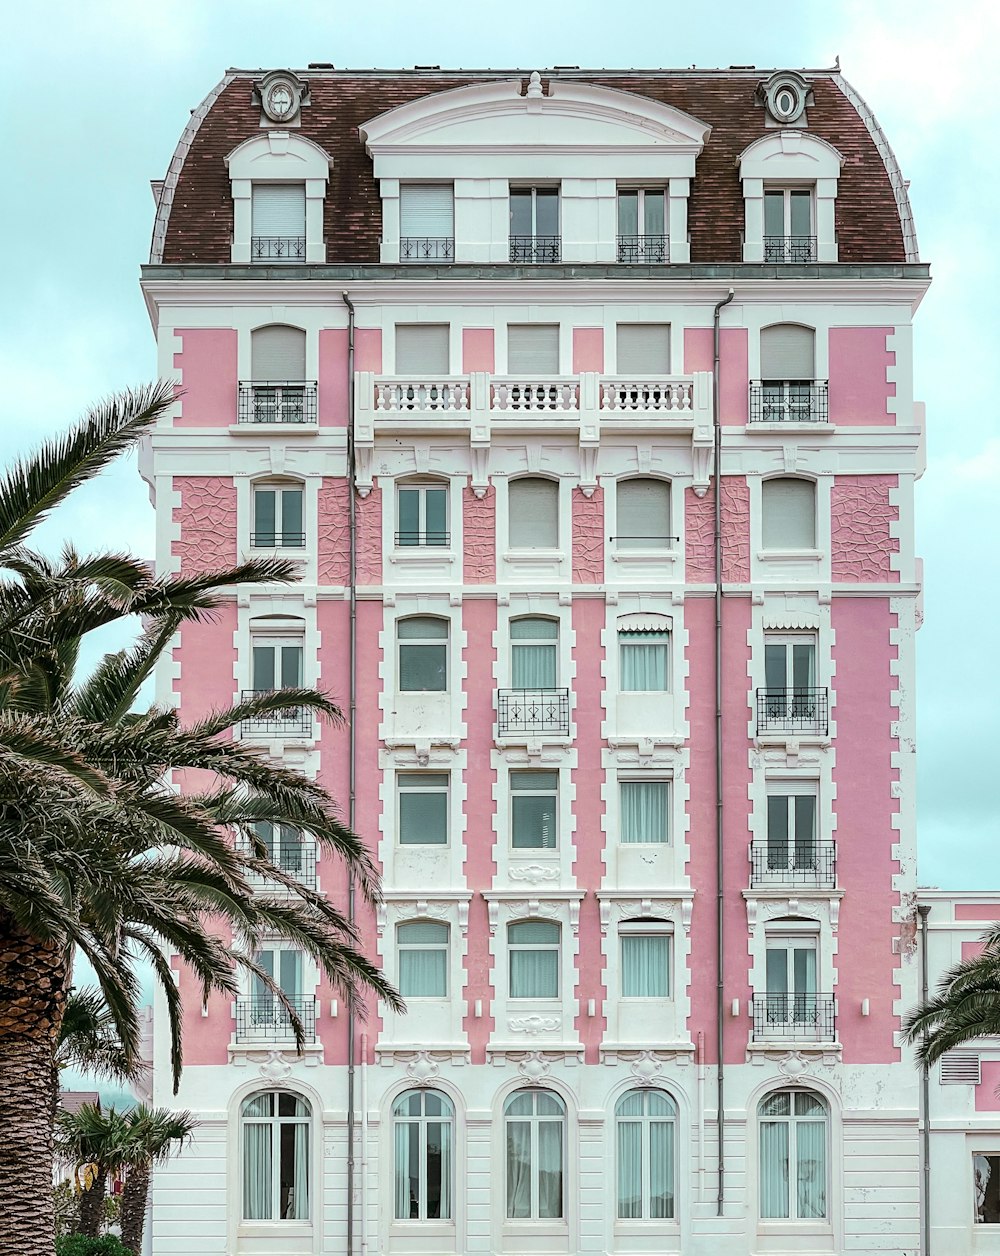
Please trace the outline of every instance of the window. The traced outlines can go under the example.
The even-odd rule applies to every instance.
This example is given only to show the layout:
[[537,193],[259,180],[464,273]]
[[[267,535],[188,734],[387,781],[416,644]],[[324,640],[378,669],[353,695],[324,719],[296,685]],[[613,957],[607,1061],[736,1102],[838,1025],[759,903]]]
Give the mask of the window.
[[558,924],[541,921],[525,921],[508,925],[509,978],[509,998],[514,999],[558,999],[559,990],[560,928]]
[[666,844],[669,840],[668,818],[669,810],[669,783],[664,780],[625,780],[620,782],[620,807],[619,830],[620,842],[627,844]]
[[254,382],[282,381],[301,381],[305,380],[306,332],[298,328],[282,325],[271,325],[255,329],[251,334],[251,372]]
[[616,1107],[617,1149],[617,1216],[621,1219],[672,1219],[675,1215],[675,1158],[677,1110],[673,1099],[661,1090],[640,1089],[629,1092],[620,1099]]
[[763,1219],[813,1220],[827,1218],[827,1181],[828,1109],[822,1099],[810,1090],[788,1090],[775,1092],[763,1098],[758,1109],[760,1128],[760,1214]]
[[558,624],[555,620],[538,617],[525,617],[511,621],[510,625],[512,686],[516,689],[541,689],[554,688],[557,683],[558,661]]
[[251,535],[251,546],[258,548],[282,547],[287,548],[302,548],[305,544],[303,513],[304,490],[301,486],[255,485],[253,489],[253,529]]
[[826,389],[815,382],[815,331],[811,328],[795,324],[776,324],[762,329],[760,337],[760,363],[761,381],[759,399],[752,395],[752,418],[757,421],[774,422],[804,422],[825,420],[828,415]]
[[455,1118],[453,1105],[447,1097],[435,1090],[414,1090],[402,1094],[393,1105],[395,1180],[395,1219],[400,1220],[451,1220],[453,1215],[454,1141]]
[[564,1214],[564,1144],[565,1108],[561,1099],[550,1091],[534,1089],[515,1092],[506,1102],[504,1109],[506,1156],[507,1218],[528,1220],[562,1218]]
[[765,635],[764,659],[765,669],[765,690],[758,692],[758,731],[805,731],[825,734],[828,730],[828,691],[816,684],[816,638],[814,634],[783,635],[770,633]]
[[276,690],[303,687],[303,647],[301,639],[274,637],[255,637],[252,642],[252,688],[254,692],[271,692]]
[[291,876],[302,879],[309,875],[310,880],[314,881],[315,851],[311,841],[307,842],[301,830],[292,825],[265,821],[256,821],[251,826],[256,841],[262,844],[267,857],[277,867]]
[[240,1115],[243,1179],[243,1219],[248,1221],[267,1220],[308,1221],[310,1214],[309,1190],[311,1109],[306,1101],[290,1092],[259,1092],[243,1101]]
[[811,1038],[819,1022],[819,1006],[817,986],[817,940],[815,936],[776,934],[766,938],[766,1009],[767,1025],[775,1027],[802,1026]]
[[527,325],[509,325],[507,329],[507,375],[534,378],[559,374],[559,325],[531,324]]
[[514,849],[553,849],[557,848],[558,826],[557,817],[558,771],[511,771],[510,776],[511,804],[511,844]]
[[664,999],[671,997],[670,969],[671,965],[671,937],[666,924],[644,920],[623,921],[619,928],[621,947],[621,993],[623,998]]
[[620,630],[618,634],[620,663],[620,687],[623,692],[666,692],[668,688],[668,657],[669,633],[665,631],[646,631]]
[[790,477],[777,477],[762,482],[762,545],[765,550],[803,549],[812,551],[816,546],[816,486],[813,481]]
[[616,507],[617,515],[615,540],[619,551],[629,549],[669,549],[675,538],[671,535],[671,517],[670,484],[664,481],[644,477],[618,481],[616,488]]
[[560,261],[559,190],[555,187],[510,188],[510,262],[556,262]]
[[454,203],[453,184],[400,184],[400,261],[454,261]]
[[[294,947],[267,943],[256,952],[255,961],[263,976],[255,972],[250,975],[250,999],[237,1001],[237,1037],[239,1041],[293,1041],[295,1034],[291,1011],[299,1018],[306,1040],[313,1040],[315,1033],[315,998],[304,993],[304,953]],[[273,983],[285,996],[284,1001],[277,996],[269,983]]]
[[255,262],[295,263],[306,261],[306,232],[305,183],[255,183],[252,188],[251,229],[251,259]]
[[817,870],[817,801],[815,786],[801,786],[801,793],[786,786],[767,795],[767,867],[769,871],[805,872]]
[[397,627],[399,660],[399,688],[401,692],[444,692],[447,688],[448,621],[426,615],[399,620]]
[[555,481],[534,477],[523,477],[509,482],[508,491],[509,543],[511,549],[559,548],[559,486]]
[[665,263],[669,258],[665,208],[666,204],[665,191],[664,188],[618,189],[618,259],[620,263],[638,262]]
[[977,1224],[1000,1225],[1000,1154],[974,1153],[973,1158],[973,1178],[975,1197],[975,1220]]
[[628,376],[638,380],[661,377],[670,374],[670,331],[669,324],[644,323],[640,324],[617,324],[617,375]]
[[397,325],[395,329],[395,356],[396,374],[410,376],[420,379],[448,376],[450,368],[450,351],[449,347],[450,331],[448,324],[432,324],[428,325]]
[[409,484],[399,486],[397,490],[398,530],[396,534],[396,545],[403,547],[421,546],[434,547],[450,545],[450,532],[448,526],[448,490],[446,486],[435,484]]
[[240,420],[261,423],[293,423],[316,422],[316,385],[306,381],[306,333],[303,329],[282,325],[269,325],[251,331],[251,382],[249,386],[241,384]]
[[399,817],[399,841],[401,845],[446,845],[448,840],[448,794],[449,778],[447,773],[404,773],[397,778]]
[[764,261],[769,262],[795,262],[804,263],[816,261],[816,240],[813,228],[812,191],[808,189],[775,188],[764,191]]
[[397,938],[399,992],[405,998],[447,998],[447,978],[449,935],[449,925],[427,922],[414,922],[397,925]]
[[807,694],[816,686],[816,639],[813,635],[791,636],[786,637],[768,634],[765,638],[765,683],[768,693],[782,694],[786,692]]

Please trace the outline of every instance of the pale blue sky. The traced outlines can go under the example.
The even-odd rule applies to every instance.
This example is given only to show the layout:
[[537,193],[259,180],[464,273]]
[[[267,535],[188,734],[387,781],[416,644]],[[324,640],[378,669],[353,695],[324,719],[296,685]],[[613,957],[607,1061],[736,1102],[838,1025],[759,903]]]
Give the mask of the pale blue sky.
[[[0,459],[65,425],[93,398],[154,374],[153,340],[138,288],[138,266],[146,259],[153,212],[149,180],[162,177],[187,117],[229,66],[274,68],[327,60],[340,67],[454,66],[543,68],[549,65],[823,67],[839,55],[844,73],[873,107],[909,179],[922,257],[932,263],[934,284],[916,322],[916,394],[928,403],[930,465],[918,492],[918,550],[926,559],[926,622],[919,636],[920,880],[945,887],[1000,888],[1000,810],[990,747],[1000,698],[996,656],[996,482],[1000,475],[998,285],[995,51],[1000,45],[1000,9],[982,0],[964,0],[946,10],[925,0],[799,4],[719,0],[709,8],[666,0],[516,0],[476,5],[464,0],[381,0],[376,6],[305,0],[284,9],[264,0],[76,0],[38,1],[9,15],[0,56],[8,113],[0,154],[6,194],[0,198],[0,238],[6,247],[0,293],[0,373],[4,395]],[[126,461],[77,496],[46,530],[47,540],[70,534],[81,549],[127,545],[140,554],[151,553],[153,517],[133,464]]]

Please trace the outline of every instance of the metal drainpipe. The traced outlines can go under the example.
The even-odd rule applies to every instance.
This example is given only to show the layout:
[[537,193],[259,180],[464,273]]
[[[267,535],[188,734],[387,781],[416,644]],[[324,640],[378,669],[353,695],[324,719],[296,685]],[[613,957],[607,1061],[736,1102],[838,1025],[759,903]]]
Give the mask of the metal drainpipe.
[[[922,1256],[931,1256],[930,1225],[930,1105],[929,1068],[926,1063],[922,1065],[921,1096],[922,1120],[921,1156],[922,1160]],[[920,904],[917,909],[921,919],[921,1004],[926,1005],[928,998],[928,920],[931,910],[930,904]]]
[[[349,748],[349,786],[348,827],[354,832],[356,807],[356,742],[355,723],[357,688],[356,665],[357,627],[355,456],[354,443],[354,356],[355,310],[347,292],[343,290],[342,297],[348,311],[348,391],[347,442],[349,525],[349,701],[348,724]],[[355,1111],[355,1052],[356,1018],[353,994],[348,993],[348,1092],[347,1115],[347,1183],[346,1246],[347,1256],[354,1256],[354,1185],[355,1173],[354,1140],[356,1118]],[[355,878],[352,870],[349,875],[348,898],[348,919],[353,924],[355,920]]]
[[718,1177],[717,1216],[723,1216],[725,1195],[724,1126],[724,889],[722,689],[723,679],[722,610],[723,572],[722,561],[721,461],[720,368],[720,311],[734,299],[734,289],[730,288],[726,297],[715,305],[713,321],[713,370],[714,500],[715,533],[714,539],[715,583],[715,693],[716,703],[715,728],[716,807],[717,940],[717,1109]]

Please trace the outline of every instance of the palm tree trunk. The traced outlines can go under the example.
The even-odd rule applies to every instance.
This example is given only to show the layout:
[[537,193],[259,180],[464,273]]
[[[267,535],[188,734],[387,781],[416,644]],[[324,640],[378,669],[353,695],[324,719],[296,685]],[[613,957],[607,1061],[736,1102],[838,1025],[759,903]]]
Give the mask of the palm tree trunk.
[[89,1237],[98,1237],[101,1230],[106,1192],[107,1175],[103,1165],[99,1165],[97,1175],[89,1189],[82,1191],[79,1200],[79,1217],[78,1232]]
[[20,928],[6,911],[0,910],[0,1129],[3,1142],[3,1171],[0,1175],[0,1213],[6,1250],[22,1256],[54,1256],[54,1210],[52,1190],[52,1067],[54,1044],[65,1001],[66,974],[64,949],[56,943],[39,941]]
[[129,1170],[125,1183],[121,1204],[121,1235],[123,1244],[137,1256],[141,1255],[145,1216],[150,1176],[149,1165],[138,1165]]

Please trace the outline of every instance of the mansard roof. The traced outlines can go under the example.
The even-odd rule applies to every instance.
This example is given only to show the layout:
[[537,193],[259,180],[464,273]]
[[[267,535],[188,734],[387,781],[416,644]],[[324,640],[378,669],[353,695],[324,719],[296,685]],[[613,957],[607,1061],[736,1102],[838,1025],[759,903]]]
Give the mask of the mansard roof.
[[[747,148],[774,131],[757,92],[768,71],[563,71],[541,72],[541,88],[546,97],[585,104],[605,110],[613,92],[625,115],[634,96],[635,131],[685,142],[697,161],[688,204],[692,264],[741,262],[744,207],[738,159]],[[530,71],[341,71],[317,68],[298,72],[309,88],[294,134],[310,139],[332,158],[323,220],[328,262],[338,264],[378,263],[382,205],[366,135],[390,135],[394,119],[405,127],[435,113],[420,107],[433,94],[446,92],[448,101],[461,101],[461,88],[477,88],[487,99],[502,94],[498,86],[519,76],[528,85]],[[243,142],[261,134],[261,111],[253,92],[264,71],[230,70],[195,112],[179,143],[160,194],[151,260],[170,265],[228,263],[233,227],[233,201],[226,157]],[[811,94],[806,120],[807,132],[833,147],[842,159],[835,210],[840,263],[897,263],[918,260],[905,184],[883,132],[863,101],[837,71],[805,71]]]

